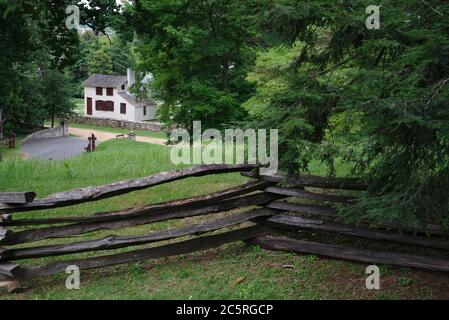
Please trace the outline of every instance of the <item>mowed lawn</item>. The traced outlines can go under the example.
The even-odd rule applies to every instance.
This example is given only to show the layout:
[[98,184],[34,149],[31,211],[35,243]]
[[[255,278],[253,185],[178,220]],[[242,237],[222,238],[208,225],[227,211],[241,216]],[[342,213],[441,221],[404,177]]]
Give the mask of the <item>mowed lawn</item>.
[[[449,276],[442,274],[381,265],[381,290],[369,290],[365,289],[365,265],[323,258],[312,255],[301,255],[289,253],[271,252],[240,242],[203,252],[94,270],[81,271],[81,289],[69,291],[65,287],[65,274],[50,276],[27,281],[28,289],[18,294],[0,294],[1,299],[326,299],[353,299],[448,298]],[[171,150],[167,147],[123,140],[102,142],[96,152],[82,155],[71,160],[57,162],[28,160],[16,157],[10,152],[0,164],[0,191],[36,191],[39,197],[74,188],[101,184],[149,175],[175,168],[168,157]],[[243,183],[247,180],[238,174],[225,174],[183,180],[100,201],[59,209],[14,214],[15,218],[27,218],[88,215],[93,213],[128,208],[142,205],[214,192]],[[56,239],[37,242],[28,245],[40,245],[99,238],[110,234],[125,235],[140,234],[208,220],[223,214],[164,222],[120,230],[95,232],[70,239]],[[134,247],[95,253],[74,254],[69,256],[19,261],[23,265],[41,264],[64,259],[88,257],[132,250]]]

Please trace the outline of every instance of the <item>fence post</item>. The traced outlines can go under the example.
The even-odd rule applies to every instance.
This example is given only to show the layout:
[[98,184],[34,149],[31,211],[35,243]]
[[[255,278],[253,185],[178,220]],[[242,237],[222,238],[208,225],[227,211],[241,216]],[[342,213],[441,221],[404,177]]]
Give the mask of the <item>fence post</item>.
[[96,136],[92,133],[91,139],[92,147],[92,151],[95,151],[96,149],[96,140],[97,140]]
[[[8,293],[15,293],[20,292],[23,288],[24,290],[25,286],[21,280],[16,278],[15,277],[11,275],[12,276],[5,275],[4,273],[14,272],[14,269],[20,267],[16,264],[7,261],[5,262],[0,262],[0,291],[4,290]],[[0,252],[1,254],[1,250],[4,248],[0,248]]]
[[[16,293],[20,291],[25,288],[22,282],[18,279],[14,277],[14,270],[19,267],[17,264],[8,261],[9,249],[4,247],[0,247],[0,291],[5,291],[8,293]],[[0,214],[0,243],[3,242],[11,231],[4,227],[5,222],[12,222],[12,216],[8,214]]]
[[15,136],[16,136],[11,130],[8,137],[8,147],[11,149],[15,148]]
[[63,134],[61,135],[66,136],[68,135],[68,120],[62,120],[60,124],[62,128],[63,132]]
[[88,137],[88,142],[89,140],[87,147],[85,147],[85,149],[87,152],[91,152],[92,150],[92,146],[91,139],[92,138]]

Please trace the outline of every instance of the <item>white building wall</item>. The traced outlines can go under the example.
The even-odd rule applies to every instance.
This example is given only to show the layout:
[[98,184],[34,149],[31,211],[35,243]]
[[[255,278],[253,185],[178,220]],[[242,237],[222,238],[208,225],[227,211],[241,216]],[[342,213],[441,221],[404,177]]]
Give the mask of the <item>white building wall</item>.
[[156,115],[158,108],[157,106],[147,106],[146,109],[146,116],[144,116],[144,107],[136,107],[135,110],[135,116],[136,120],[134,121],[143,121],[154,120],[156,119]]
[[[108,118],[120,120],[136,121],[155,120],[156,118],[156,113],[158,109],[158,106],[146,106],[146,116],[144,116],[143,111],[143,107],[135,107],[130,104],[120,96],[118,94],[119,91],[114,87],[113,96],[106,96],[106,88],[103,88],[103,96],[96,96],[96,88],[92,87],[84,87],[84,116],[90,116],[100,118]],[[96,100],[107,101],[114,101],[114,112],[104,111],[96,111]],[[92,98],[92,115],[87,115],[87,98]],[[126,106],[126,114],[120,114],[120,104],[125,102]]]
[[[84,92],[84,112],[85,116],[90,116],[87,113],[87,98],[92,98],[92,117],[103,118],[110,118],[120,120],[124,120],[135,121],[135,108],[126,101],[120,96],[118,95],[118,91],[115,87],[113,91],[113,96],[106,96],[106,88],[103,88],[103,96],[96,96],[96,88],[85,87]],[[104,111],[97,111],[95,106],[97,100],[104,101],[114,101],[114,112]],[[125,102],[126,106],[126,114],[120,114],[120,104]]]

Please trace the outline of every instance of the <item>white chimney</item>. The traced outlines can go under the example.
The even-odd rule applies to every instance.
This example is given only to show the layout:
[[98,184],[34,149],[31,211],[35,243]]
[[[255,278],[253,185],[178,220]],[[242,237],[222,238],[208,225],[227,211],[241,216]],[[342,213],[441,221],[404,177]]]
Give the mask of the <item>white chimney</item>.
[[128,86],[128,90],[129,92],[129,88],[135,83],[135,72],[130,68],[128,68],[127,71],[127,78]]

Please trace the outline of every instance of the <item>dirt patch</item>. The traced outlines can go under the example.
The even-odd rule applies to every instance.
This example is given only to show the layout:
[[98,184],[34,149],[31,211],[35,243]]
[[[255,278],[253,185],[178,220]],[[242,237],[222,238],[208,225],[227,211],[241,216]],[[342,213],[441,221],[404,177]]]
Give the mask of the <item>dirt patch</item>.
[[[108,132],[99,130],[87,129],[77,128],[73,128],[69,127],[69,134],[84,138],[86,139],[91,136],[92,133],[97,137],[99,141],[105,141],[117,138],[117,133]],[[136,141],[154,144],[161,145],[165,145],[166,139],[161,139],[149,137],[137,136]]]

